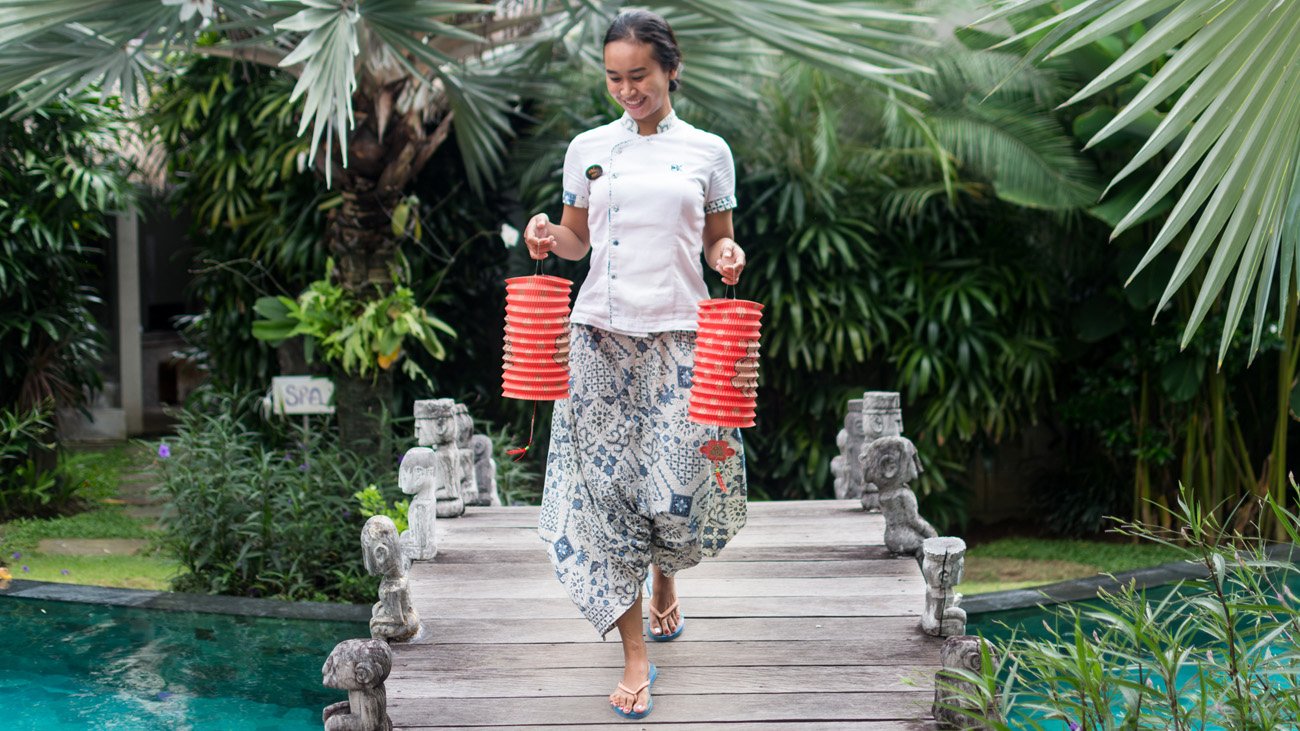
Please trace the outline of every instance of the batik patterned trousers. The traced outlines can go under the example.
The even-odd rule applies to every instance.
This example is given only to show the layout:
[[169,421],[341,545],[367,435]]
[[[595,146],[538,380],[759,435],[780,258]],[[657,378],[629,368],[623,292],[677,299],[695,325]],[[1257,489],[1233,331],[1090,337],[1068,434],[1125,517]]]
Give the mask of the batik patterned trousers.
[[[546,543],[558,579],[603,639],[635,599],[652,563],[669,576],[720,552],[746,521],[746,487],[743,446],[738,430],[697,424],[687,419],[695,333],[675,330],[636,338],[575,323],[571,338],[571,397],[555,403],[538,536]],[[702,447],[712,439],[723,439],[736,454],[720,464],[723,489]]]

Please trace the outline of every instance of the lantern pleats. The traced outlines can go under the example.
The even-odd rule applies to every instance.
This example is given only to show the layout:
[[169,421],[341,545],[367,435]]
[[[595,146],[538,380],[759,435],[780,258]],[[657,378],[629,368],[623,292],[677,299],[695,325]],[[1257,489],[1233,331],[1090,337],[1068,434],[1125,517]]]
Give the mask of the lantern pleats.
[[762,304],[745,300],[727,299],[712,299],[699,302],[698,329],[696,339],[693,378],[688,407],[689,418],[696,423],[727,427],[750,427],[754,425],[756,406]]
[[569,325],[571,281],[555,276],[535,275],[506,279],[507,290],[503,356],[503,396],[510,398],[538,401],[565,399],[569,396]]

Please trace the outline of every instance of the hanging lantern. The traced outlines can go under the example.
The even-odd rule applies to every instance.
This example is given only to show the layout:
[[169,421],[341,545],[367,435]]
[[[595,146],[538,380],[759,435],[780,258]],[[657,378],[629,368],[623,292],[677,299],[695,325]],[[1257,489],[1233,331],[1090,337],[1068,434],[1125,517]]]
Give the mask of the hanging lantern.
[[726,427],[750,427],[754,425],[756,403],[762,303],[727,298],[700,301],[692,386],[688,407],[689,418],[696,423]]
[[507,279],[506,311],[503,356],[503,396],[510,398],[537,401],[564,399],[569,396],[569,322],[571,281],[556,276],[534,275]]

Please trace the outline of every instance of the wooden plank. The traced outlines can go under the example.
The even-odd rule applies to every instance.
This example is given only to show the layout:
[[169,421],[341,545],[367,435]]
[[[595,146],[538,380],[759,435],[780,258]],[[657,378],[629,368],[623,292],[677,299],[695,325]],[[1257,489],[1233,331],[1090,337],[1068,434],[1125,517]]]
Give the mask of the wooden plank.
[[[846,560],[830,562],[780,561],[754,562],[733,562],[707,560],[678,574],[678,578],[689,576],[698,579],[719,579],[763,577],[770,578],[815,578],[887,576],[907,576],[919,574],[919,569],[914,557],[868,560]],[[448,564],[420,561],[412,565],[410,576],[445,581],[504,578],[516,577],[531,572],[539,572],[553,578],[549,562],[521,567],[498,562],[481,564]]]
[[[941,640],[916,631],[914,620],[909,629],[894,635],[856,633],[831,640],[785,641],[747,639],[727,642],[700,642],[693,638],[651,645],[652,659],[665,667],[727,666],[735,668],[771,665],[826,665],[830,659],[836,664],[872,666],[929,665],[938,669]],[[541,643],[511,645],[461,641],[442,644],[393,644],[394,672],[429,671],[453,667],[466,670],[500,667],[557,669],[586,667],[621,668],[624,662],[621,645],[614,631],[604,643],[591,631],[584,642]]]
[[[732,618],[724,619],[701,617],[687,620],[691,641],[775,640],[832,640],[857,635],[872,636],[921,634],[916,617],[857,617],[851,618],[817,617]],[[508,628],[496,619],[461,619],[450,620],[422,620],[424,630],[416,642],[422,644],[435,644],[444,642],[498,644],[551,643],[577,642],[599,638],[592,624],[583,618],[563,619],[540,619],[525,623],[512,623]],[[610,639],[617,640],[617,630],[611,630]]]
[[[672,731],[939,731],[939,726],[932,721],[777,721],[770,723],[724,723],[720,722],[704,723],[672,723]],[[616,723],[566,723],[562,726],[515,726],[530,731],[570,731],[574,728],[579,728],[583,731],[626,731],[649,727],[658,721],[651,713],[651,718],[647,718],[639,724],[627,721]],[[486,728],[500,728],[500,726],[404,726],[401,728],[437,728],[442,731],[468,731]],[[423,719],[427,723],[433,723],[436,719]]]
[[[928,717],[933,693],[921,691],[894,692],[758,694],[656,695],[652,719],[657,723],[719,723],[737,721],[841,720],[913,720]],[[500,698],[443,699],[388,699],[388,713],[395,726],[402,727],[431,719],[450,725],[493,723],[500,726],[518,727],[527,724],[573,725],[585,723],[607,723],[615,717],[610,708],[607,693],[585,697],[541,698],[510,698],[507,703]]]
[[[919,573],[915,576],[877,576],[856,578],[720,579],[694,578],[683,572],[677,581],[677,593],[684,597],[729,597],[774,596],[824,597],[885,596],[906,597],[921,603],[924,599],[925,583]],[[411,590],[414,595],[449,598],[496,598],[526,600],[567,596],[563,585],[552,576],[548,578],[530,570],[516,579],[460,579],[451,582],[438,580],[437,576],[423,576],[410,579]]]
[[[655,693],[685,695],[698,694],[801,693],[813,687],[819,692],[897,691],[902,692],[932,688],[933,669],[923,665],[885,666],[824,665],[820,666],[749,666],[742,671],[726,666],[667,667],[659,662],[661,674],[655,685]],[[557,672],[552,669],[499,668],[443,669],[414,672],[407,670],[390,674],[386,687],[389,699],[443,698],[544,697],[589,696],[596,692],[612,692],[622,676],[622,667],[578,668]]]
[[[747,507],[747,525],[765,525],[788,524],[821,525],[843,522],[853,524],[865,521],[884,521],[881,513],[867,513],[858,508],[839,510],[819,510],[809,511],[783,509],[766,509],[767,503],[750,503]],[[515,508],[508,512],[502,512],[497,508],[470,508],[463,514],[455,518],[439,519],[439,526],[468,525],[484,527],[536,527],[540,513],[539,508],[531,508],[526,512]]]
[[[682,610],[687,617],[801,617],[824,616],[847,617],[897,616],[919,616],[924,606],[923,598],[890,596],[832,597],[697,597],[681,596]],[[502,620],[562,619],[577,616],[579,611],[570,598],[532,599],[524,603],[514,599],[473,599],[436,597],[427,592],[414,599],[415,609],[424,619],[443,619],[491,617]]]
[[[777,546],[759,547],[737,547],[728,545],[718,556],[705,559],[700,565],[720,562],[779,561],[798,561],[813,562],[847,560],[867,560],[895,558],[881,545],[802,546],[795,549]],[[429,561],[416,561],[415,566],[427,563],[442,564],[551,564],[545,546],[539,539],[535,545],[523,549],[495,548],[488,549],[459,547],[452,545],[440,547],[437,556]]]
[[[814,525],[778,525],[758,527],[746,526],[733,537],[728,546],[753,546],[878,545],[883,543],[884,525],[871,522],[855,526],[841,525],[818,526]],[[471,548],[484,549],[494,548],[524,550],[545,545],[534,527],[480,527],[463,524],[448,528],[438,522],[436,529],[436,540],[439,547]]]

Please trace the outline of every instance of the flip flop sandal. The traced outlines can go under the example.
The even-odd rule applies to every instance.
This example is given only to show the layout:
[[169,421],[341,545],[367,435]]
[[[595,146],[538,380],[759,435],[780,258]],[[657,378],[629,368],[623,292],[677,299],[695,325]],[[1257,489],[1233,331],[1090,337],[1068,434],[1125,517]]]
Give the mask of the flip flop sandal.
[[[684,629],[685,623],[683,618],[679,622],[675,631],[669,635],[656,634],[652,630],[652,625],[647,622],[646,631],[646,635],[651,639],[655,641],[670,641],[681,635]],[[678,608],[679,602],[675,601],[668,608],[661,612],[657,610],[650,604],[649,609],[650,613],[656,617],[660,628],[664,627],[664,619],[671,614]]]
[[[611,707],[616,714],[623,718],[635,720],[644,718],[650,714],[653,708],[653,697],[648,693],[645,711],[637,712],[633,711],[625,712],[618,706],[611,703]],[[657,669],[652,661],[649,670],[649,678],[635,690],[630,689],[620,682],[616,687],[634,697],[633,706],[635,705],[635,698],[643,689],[652,686],[657,677]]]

